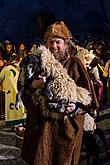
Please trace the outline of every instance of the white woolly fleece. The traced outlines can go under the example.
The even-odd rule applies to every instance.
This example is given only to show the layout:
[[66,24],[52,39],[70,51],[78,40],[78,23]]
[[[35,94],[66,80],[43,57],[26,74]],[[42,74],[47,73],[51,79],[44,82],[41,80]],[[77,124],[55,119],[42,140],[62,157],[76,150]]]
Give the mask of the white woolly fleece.
[[[45,46],[41,45],[33,54],[37,56],[39,54],[41,54],[42,64],[43,67],[47,74],[47,77],[51,75],[53,79],[51,80],[47,86],[47,88],[49,88],[53,94],[54,98],[53,99],[57,101],[58,100],[63,99],[63,98],[70,101],[74,103],[79,102],[85,105],[89,105],[91,103],[91,99],[90,94],[85,88],[79,87],[75,84],[74,80],[68,75],[67,71],[62,65],[59,61],[57,61],[51,52]],[[34,100],[35,102],[35,98],[33,98]]]

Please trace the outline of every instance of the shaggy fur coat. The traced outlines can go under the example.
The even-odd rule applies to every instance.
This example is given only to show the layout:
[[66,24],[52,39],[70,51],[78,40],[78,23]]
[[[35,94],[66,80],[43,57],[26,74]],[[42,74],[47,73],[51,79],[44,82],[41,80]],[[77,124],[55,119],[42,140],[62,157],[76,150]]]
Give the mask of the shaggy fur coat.
[[[25,132],[22,149],[21,154],[22,158],[32,165],[78,165],[82,140],[83,126],[83,114],[77,114],[71,119],[76,122],[78,126],[78,130],[76,130],[73,126],[71,121],[67,118],[66,122],[64,119],[52,120],[49,118],[44,118],[41,114],[39,103],[36,107],[32,102],[32,101],[26,99],[24,94],[22,98],[24,104],[27,110],[27,118]],[[72,57],[72,58],[64,62],[64,65],[68,72],[68,73],[72,78],[78,86],[88,89],[93,99],[93,94],[91,88],[91,83],[88,75],[86,70],[80,59],[76,57]]]
[[[53,95],[53,97],[52,99],[56,101],[62,100],[64,99],[68,101],[68,100],[74,103],[79,102],[85,104],[83,105],[87,105],[91,103],[91,99],[89,93],[86,89],[77,86],[72,78],[68,75],[67,71],[60,62],[58,62],[50,51],[44,46],[40,46],[36,51],[37,52],[33,52],[36,57],[40,54],[42,63],[42,68],[46,71],[47,79],[51,76],[52,81],[51,79],[50,81],[47,85],[47,89],[50,90]],[[37,99],[38,98],[35,98],[35,94],[36,95],[37,95],[37,90],[36,89],[35,93],[33,100],[35,103]],[[48,95],[47,96],[48,98]]]

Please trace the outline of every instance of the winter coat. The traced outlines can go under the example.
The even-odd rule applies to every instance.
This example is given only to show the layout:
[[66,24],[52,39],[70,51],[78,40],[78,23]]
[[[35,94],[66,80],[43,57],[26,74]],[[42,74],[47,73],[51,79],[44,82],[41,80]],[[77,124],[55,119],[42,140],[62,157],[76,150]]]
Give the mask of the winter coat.
[[[21,154],[22,158],[32,165],[78,165],[78,163],[80,155],[80,151],[82,142],[83,126],[83,121],[84,117],[83,113],[76,114],[71,120],[68,117],[66,120],[62,119],[57,120],[53,120],[49,118],[45,118],[45,120],[41,114],[39,104],[35,107],[33,103],[29,100],[28,101],[25,95],[23,95],[22,98],[24,104],[27,110],[27,118],[25,132]],[[73,56],[71,60],[67,60],[64,65],[67,69],[68,70],[68,74],[74,79],[76,84],[87,89],[88,89],[92,96],[93,94],[91,89],[91,85],[89,77],[85,68],[79,58]],[[73,124],[75,122],[78,128],[75,128]]]
[[20,109],[18,110],[16,110],[15,105],[16,95],[18,91],[17,90],[17,81],[19,73],[18,64],[17,62],[15,65],[9,65],[3,68],[1,72],[0,73],[0,85],[2,85],[3,90],[5,93],[5,116],[6,124],[9,125],[14,125],[22,123],[24,121],[23,117],[24,119],[24,106],[22,103]]

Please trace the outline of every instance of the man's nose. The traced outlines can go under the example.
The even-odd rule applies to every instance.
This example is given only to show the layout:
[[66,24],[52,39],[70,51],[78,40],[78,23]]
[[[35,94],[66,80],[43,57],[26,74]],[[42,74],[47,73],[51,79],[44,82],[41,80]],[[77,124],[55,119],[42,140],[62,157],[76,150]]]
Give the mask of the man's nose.
[[53,48],[57,48],[57,46],[56,42],[53,42]]

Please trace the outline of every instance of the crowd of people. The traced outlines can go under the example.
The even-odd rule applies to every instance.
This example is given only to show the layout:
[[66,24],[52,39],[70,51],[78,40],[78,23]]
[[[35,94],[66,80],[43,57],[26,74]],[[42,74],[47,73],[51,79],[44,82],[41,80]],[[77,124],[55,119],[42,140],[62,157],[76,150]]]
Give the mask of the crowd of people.
[[[24,123],[26,117],[25,108],[22,103],[21,109],[19,110],[20,111],[16,110],[15,105],[17,90],[17,82],[20,69],[19,65],[23,58],[27,55],[27,51],[26,47],[24,43],[19,44],[17,48],[15,46],[11,41],[7,40],[6,41],[0,44],[0,94],[1,98],[0,111],[0,119],[5,119],[7,125],[11,125],[13,126],[20,123]],[[37,48],[37,44],[33,44],[31,49],[29,50]]]
[[[78,165],[79,160],[80,156],[80,152],[82,143],[83,130],[87,130],[86,131],[95,129],[94,124],[100,117],[100,109],[102,104],[106,104],[110,107],[110,52],[109,44],[103,41],[94,40],[90,37],[81,44],[76,44],[74,38],[67,27],[63,21],[59,21],[61,22],[56,22],[48,27],[45,33],[44,38],[44,44],[47,49],[52,53],[55,58],[67,71],[69,75],[74,81],[76,85],[85,89],[90,93],[91,101],[90,105],[88,107],[90,108],[93,115],[91,121],[91,116],[84,111],[75,109],[84,109],[79,107],[68,101],[68,106],[67,104],[66,111],[61,116],[55,119],[53,117],[49,112],[51,109],[51,107],[47,106],[48,102],[47,98],[42,93],[41,95],[43,99],[35,105],[33,103],[30,97],[26,97],[26,96],[23,92],[22,97],[22,105],[18,111],[15,106],[16,99],[16,95],[18,91],[17,87],[18,83],[18,79],[22,72],[20,65],[19,65],[22,61],[26,57],[30,55],[37,50],[38,46],[35,42],[30,49],[25,46],[22,42],[18,47],[18,49],[8,40],[0,44],[0,80],[1,92],[0,97],[2,104],[0,105],[1,111],[1,117],[3,117],[3,112],[7,124],[17,125],[16,124],[25,122],[25,130],[23,143],[21,153],[22,158],[26,161],[31,165],[74,165]],[[45,77],[45,82],[43,76],[39,76],[39,78],[32,81],[31,84],[32,93],[37,89],[42,88],[40,89],[46,90],[45,84],[49,82]],[[42,110],[43,105],[44,106],[43,110],[47,109],[49,116],[43,115]],[[61,112],[52,111],[58,116]],[[74,115],[67,117],[69,113],[73,113]],[[84,104],[83,100],[81,104]],[[2,106],[4,102],[5,106]]]
[[[84,47],[88,49],[91,55],[87,62],[87,69],[90,76],[93,82],[96,93],[99,103],[109,104],[107,105],[110,106],[110,84],[109,80],[110,74],[109,76],[110,69],[110,65],[109,67],[110,61],[110,46],[109,42],[100,40],[93,39],[93,38],[89,36],[89,40],[86,40],[85,44],[84,42]],[[89,63],[89,67],[88,65]]]

